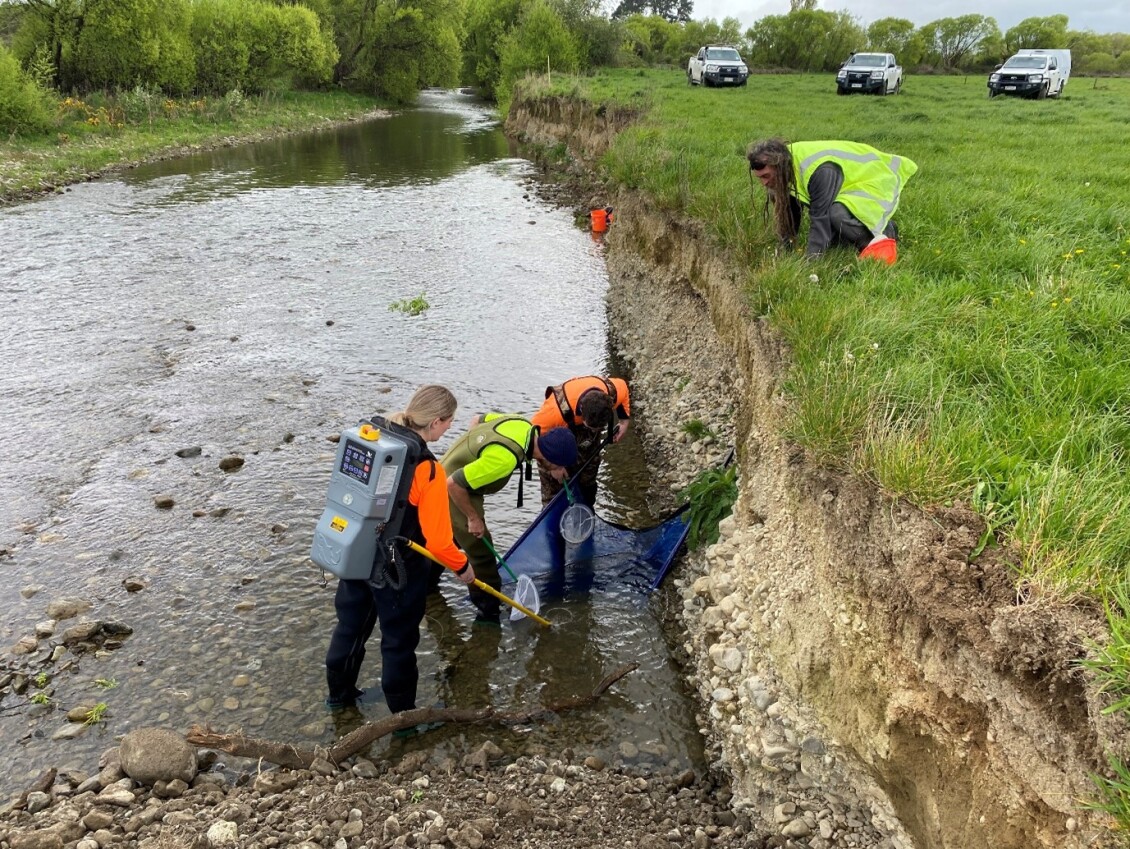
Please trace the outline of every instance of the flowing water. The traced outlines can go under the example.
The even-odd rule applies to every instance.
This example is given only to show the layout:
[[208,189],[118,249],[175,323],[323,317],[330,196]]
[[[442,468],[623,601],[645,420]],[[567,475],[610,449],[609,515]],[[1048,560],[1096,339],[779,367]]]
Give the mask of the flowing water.
[[[387,715],[383,703],[364,704],[360,718],[325,711],[323,658],[333,621],[333,585],[306,556],[326,492],[338,432],[371,413],[400,409],[416,386],[426,382],[446,383],[461,401],[455,424],[436,450],[440,454],[478,412],[490,409],[531,413],[542,403],[545,384],[608,369],[602,246],[565,211],[538,199],[531,163],[513,155],[490,113],[460,93],[427,92],[418,107],[385,119],[147,166],[0,212],[0,441],[0,644],[9,667],[18,662],[7,650],[47,618],[47,603],[67,596],[92,602],[85,617],[126,623],[134,632],[113,650],[45,661],[69,619],[30,658],[49,671],[49,705],[31,703],[37,683],[0,701],[0,791],[20,791],[47,765],[93,771],[100,752],[131,728],[154,724],[185,731],[193,723],[303,744],[330,742],[350,724]],[[420,703],[521,708],[588,692],[607,672],[631,660],[641,664],[594,707],[516,729],[443,728],[426,739],[456,751],[487,736],[506,747],[562,747],[675,768],[702,766],[701,741],[661,627],[661,599],[633,590],[571,588],[542,606],[554,628],[504,622],[501,631],[473,627],[464,589],[452,579],[430,606],[420,650]],[[633,527],[649,523],[641,451],[632,435],[606,452],[600,513]],[[504,551],[537,513],[536,479],[521,510],[515,506],[516,483],[488,500],[488,522]],[[67,709],[105,702],[106,718],[75,733]],[[374,635],[360,684],[379,692],[379,638]],[[390,307],[422,296],[429,308],[417,316]],[[233,473],[218,467],[230,455],[246,461]],[[376,743],[374,756],[403,742]],[[127,578],[145,587],[128,593]]]

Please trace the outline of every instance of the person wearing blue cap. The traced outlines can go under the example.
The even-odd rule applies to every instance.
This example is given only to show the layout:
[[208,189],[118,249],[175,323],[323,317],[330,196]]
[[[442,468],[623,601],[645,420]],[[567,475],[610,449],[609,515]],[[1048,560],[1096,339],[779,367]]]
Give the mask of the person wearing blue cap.
[[[516,469],[525,464],[525,473],[519,473],[518,506],[523,505],[523,482],[532,478],[532,462],[536,460],[540,469],[560,481],[577,458],[577,440],[567,428],[556,428],[543,434],[528,420],[519,416],[492,413],[475,420],[469,430],[452,445],[440,462],[448,474],[447,484],[451,507],[452,524],[455,540],[465,552],[477,578],[495,589],[502,588],[497,563],[492,551],[493,543],[485,521],[484,496],[501,490],[508,482]],[[500,604],[493,596],[471,585],[469,589],[470,598],[479,612],[475,622],[498,623],[500,619]]]

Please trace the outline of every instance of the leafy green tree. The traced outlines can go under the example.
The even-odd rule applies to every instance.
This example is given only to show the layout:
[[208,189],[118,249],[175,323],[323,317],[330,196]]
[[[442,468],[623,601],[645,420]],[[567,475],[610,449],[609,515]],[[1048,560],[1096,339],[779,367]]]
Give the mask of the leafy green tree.
[[906,19],[887,17],[875,21],[868,26],[866,33],[868,50],[893,53],[903,67],[913,67],[922,61],[924,46],[922,38],[914,24]]
[[943,18],[927,24],[919,30],[923,38],[925,50],[925,61],[948,70],[958,68],[969,57],[975,55],[978,48],[985,39],[995,35],[999,37],[999,29],[994,18],[976,14],[970,14],[959,17]]
[[173,0],[158,5],[154,23],[160,39],[159,54],[154,69],[152,83],[169,93],[179,95],[187,94],[196,88],[196,61],[191,39],[191,5],[183,0]]
[[503,37],[517,24],[521,8],[521,0],[469,0],[466,18],[466,33],[464,45],[464,78],[474,83],[488,99],[495,99],[501,72],[501,62],[499,52]]
[[242,86],[247,75],[250,59],[250,47],[243,21],[241,0],[197,0],[193,3],[190,30],[196,63],[196,72],[198,84],[202,90],[215,93],[223,93]]
[[366,24],[367,39],[357,52],[352,79],[364,89],[400,102],[411,102],[422,86],[453,86],[458,83],[460,70],[463,10],[460,0],[378,0]]
[[646,63],[660,64],[666,43],[681,32],[681,27],[658,16],[639,14],[634,14],[622,19],[625,32],[625,44],[630,46],[631,52]]
[[87,0],[82,10],[82,28],[76,44],[76,64],[82,90],[128,88],[150,83],[154,77],[160,55],[161,41],[157,23],[158,0]]
[[23,4],[5,3],[0,0],[0,45],[10,44],[12,39],[20,25],[26,8]]
[[693,11],[693,0],[621,0],[611,14],[612,19],[621,19],[636,15],[652,14],[670,22],[678,22],[685,23],[690,22]]
[[323,35],[318,17],[309,9],[299,5],[274,5],[264,2],[252,2],[245,5],[242,24],[246,31],[245,41],[248,46],[248,64],[242,87],[253,93],[275,87],[289,87],[294,85],[315,86],[329,82],[338,55],[331,38]]
[[579,69],[581,50],[577,38],[566,26],[559,12],[545,0],[533,0],[523,10],[518,24],[502,38],[500,46],[500,77],[496,98],[502,111],[507,111],[514,84],[528,72],[542,73],[546,70],[573,73]]
[[1067,46],[1068,15],[1055,15],[1047,17],[1028,17],[1004,33],[1004,49],[1007,54],[1012,55],[1020,49],[1033,49],[1038,48],[1061,49]]
[[866,37],[860,25],[846,12],[830,12],[822,10],[799,9],[780,16],[766,16],[747,32],[751,47],[751,61],[758,67],[781,68],[808,71],[828,71],[836,69],[850,53],[865,43]]
[[1072,51],[1074,55],[1084,56],[1090,54],[1111,52],[1111,44],[1108,38],[1090,31],[1069,31],[1066,36],[1066,47]]
[[1083,55],[1076,60],[1077,70],[1090,74],[1099,75],[1114,74],[1118,69],[1118,62],[1111,54],[1102,52]]
[[45,53],[53,71],[53,83],[60,91],[71,91],[78,87],[79,73],[75,63],[76,44],[84,24],[83,12],[84,0],[25,0],[26,10],[12,44],[13,51],[25,64],[38,54]]
[[580,48],[580,67],[583,69],[612,64],[615,59],[619,42],[622,38],[623,29],[621,23],[605,17],[601,11],[601,0],[549,0],[559,13],[565,25],[577,38]]
[[47,102],[47,94],[24,74],[16,57],[4,46],[0,44],[0,134],[6,135],[42,132],[50,127],[52,118]]

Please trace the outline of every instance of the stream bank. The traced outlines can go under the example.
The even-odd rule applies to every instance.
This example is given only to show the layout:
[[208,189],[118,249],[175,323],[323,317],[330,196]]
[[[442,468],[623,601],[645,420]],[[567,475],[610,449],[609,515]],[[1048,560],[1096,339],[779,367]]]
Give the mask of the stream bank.
[[[970,558],[985,527],[978,515],[959,506],[927,512],[884,495],[866,481],[822,467],[779,436],[789,400],[780,389],[789,354],[767,323],[749,312],[740,288],[741,272],[711,247],[703,229],[627,190],[599,185],[596,162],[634,115],[556,97],[514,103],[506,129],[525,144],[547,151],[546,168],[560,173],[580,212],[612,204],[617,217],[607,236],[610,325],[621,354],[632,366],[633,396],[655,470],[685,484],[701,466],[674,436],[691,417],[734,439],[738,454],[740,497],[719,543],[692,557],[677,578],[694,684],[702,695],[703,721],[720,766],[731,775],[736,805],[757,809],[817,846],[1005,847],[1018,849],[1114,845],[1108,822],[1079,803],[1095,793],[1088,774],[1104,770],[1106,750],[1118,750],[1119,725],[1102,715],[1099,694],[1077,666],[1090,644],[1104,639],[1101,610],[1036,603],[1017,590],[1006,552],[995,550]],[[867,826],[781,811],[783,797],[804,812],[808,791],[867,802],[873,815]],[[705,406],[689,392],[710,385],[724,390]]]

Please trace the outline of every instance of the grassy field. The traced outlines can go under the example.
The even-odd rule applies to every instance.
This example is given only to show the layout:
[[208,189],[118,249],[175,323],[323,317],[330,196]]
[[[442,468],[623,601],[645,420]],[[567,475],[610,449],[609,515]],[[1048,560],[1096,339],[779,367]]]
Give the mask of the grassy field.
[[[613,181],[645,191],[662,206],[697,218],[748,273],[743,283],[754,311],[768,316],[792,346],[793,362],[787,388],[793,404],[787,434],[824,462],[866,476],[888,492],[925,506],[961,500],[984,514],[990,529],[984,544],[1007,541],[1015,545],[1018,594],[1068,602],[1081,596],[1100,597],[1111,609],[1113,640],[1095,671],[1116,696],[1130,696],[1130,630],[1125,624],[1130,558],[1130,161],[1130,79],[1072,79],[1060,100],[988,99],[985,77],[908,77],[900,97],[837,96],[832,75],[754,75],[744,89],[689,88],[681,71],[615,71],[580,79],[554,78],[553,90],[598,102],[630,103],[647,109],[642,121],[620,135],[602,164]],[[792,140],[851,139],[912,158],[921,169],[906,187],[897,217],[901,232],[900,261],[890,268],[834,250],[813,264],[796,255],[777,257],[760,185],[752,186],[743,152],[750,142],[770,135]]]
[[192,146],[212,146],[230,138],[251,139],[292,131],[310,130],[327,123],[347,120],[370,113],[379,106],[372,98],[343,92],[292,92],[245,97],[236,92],[217,98],[172,99],[140,89],[111,98],[97,94],[86,99],[64,98],[58,103],[54,132],[31,138],[0,139],[0,202],[15,200],[81,180],[115,167],[181,151]]

